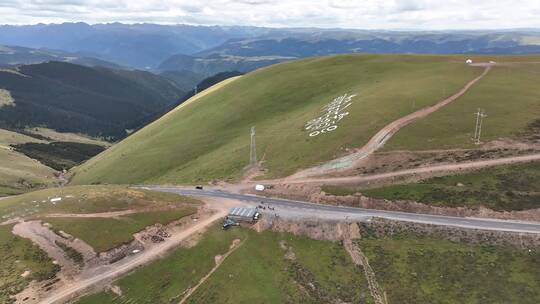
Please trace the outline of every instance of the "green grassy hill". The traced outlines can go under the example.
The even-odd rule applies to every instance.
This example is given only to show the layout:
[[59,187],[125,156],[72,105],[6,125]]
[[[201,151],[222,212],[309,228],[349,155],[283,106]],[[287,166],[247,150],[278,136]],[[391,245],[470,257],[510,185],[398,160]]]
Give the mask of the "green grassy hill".
[[[299,169],[311,166],[344,153],[346,149],[363,145],[376,131],[389,122],[450,95],[457,91],[482,72],[483,68],[466,66],[463,57],[384,55],[347,55],[308,59],[276,65],[243,76],[167,115],[143,129],[76,169],[72,182],[76,184],[93,183],[178,183],[206,181],[214,179],[237,179],[242,176],[249,157],[250,127],[257,126],[257,153],[268,170],[267,178],[288,175]],[[311,138],[305,128],[307,122],[324,114],[322,108],[343,94],[355,94],[351,105],[340,113],[349,112],[338,124],[338,129]]]
[[494,67],[491,72],[465,95],[447,107],[399,131],[385,146],[385,150],[419,150],[449,148],[467,148],[475,146],[471,140],[474,134],[475,118],[474,114],[478,108],[484,109],[487,115],[482,127],[482,137],[484,142],[501,138],[524,138],[534,133],[538,134],[538,130],[533,126],[540,121],[540,91],[538,87],[540,80],[540,56],[516,56],[512,57],[501,57],[494,59],[501,64]]
[[[188,288],[192,287],[214,267],[214,256],[226,253],[233,239],[239,239],[244,243],[222,263],[219,268],[187,299],[186,303],[376,303],[371,296],[363,268],[353,264],[349,255],[339,242],[317,241],[285,233],[265,232],[259,233],[246,229],[232,229],[224,232],[216,227],[208,231],[194,248],[178,248],[168,256],[140,268],[123,278],[112,283],[122,294],[116,294],[109,290],[86,296],[74,303],[82,304],[178,303]],[[356,243],[368,257],[378,283],[385,291],[389,303],[537,303],[540,298],[539,274],[536,270],[540,262],[539,251],[507,246],[485,246],[456,241],[442,240],[413,233],[403,233],[392,236],[378,236],[365,233]],[[295,259],[288,258],[283,245],[294,253]]]
[[54,176],[55,170],[46,166],[35,160],[28,157],[23,154],[13,150],[10,145],[29,143],[44,143],[45,141],[32,137],[11,131],[0,129],[0,197],[3,196],[19,194],[33,189],[52,185],[58,181]]
[[225,232],[216,225],[208,231],[195,247],[187,248],[179,247],[165,257],[141,268],[114,283],[122,292],[122,296],[106,291],[84,297],[75,303],[82,304],[113,303],[117,304],[138,303],[179,303],[187,288],[192,287],[215,266],[214,257],[226,253],[233,240],[238,239],[242,241],[242,245],[233,253],[222,264],[197,291],[190,296],[186,303],[373,303],[363,271],[360,267],[354,265],[348,254],[338,242],[318,241],[285,233],[264,232],[259,234],[250,229],[232,229]]

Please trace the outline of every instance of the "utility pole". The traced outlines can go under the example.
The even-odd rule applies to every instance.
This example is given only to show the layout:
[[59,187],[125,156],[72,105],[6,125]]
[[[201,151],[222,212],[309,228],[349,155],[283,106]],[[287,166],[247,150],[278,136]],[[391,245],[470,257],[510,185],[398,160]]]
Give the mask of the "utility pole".
[[483,109],[478,108],[478,110],[475,114],[476,116],[476,120],[475,131],[473,140],[478,146],[481,142],[480,141],[481,136],[482,124],[484,118],[487,117]]
[[250,165],[252,166],[256,165],[257,161],[256,150],[256,145],[255,136],[256,132],[255,130],[255,126],[251,127],[251,136],[250,155]]

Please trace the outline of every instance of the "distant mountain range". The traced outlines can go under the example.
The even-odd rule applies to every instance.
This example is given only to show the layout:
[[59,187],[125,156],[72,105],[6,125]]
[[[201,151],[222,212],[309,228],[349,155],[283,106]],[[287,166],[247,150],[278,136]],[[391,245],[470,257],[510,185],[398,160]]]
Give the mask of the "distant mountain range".
[[43,48],[37,49],[15,46],[8,46],[0,45],[0,66],[9,67],[9,66],[41,63],[49,61],[56,61],[67,62],[91,67],[95,66],[99,66],[118,69],[122,68],[122,66],[103,60],[95,58],[83,56],[79,54],[62,51],[45,49]]
[[[276,28],[247,27],[138,24],[125,24],[117,23],[89,25],[85,23],[65,23],[61,24],[14,26],[8,25],[0,26],[0,44],[59,51],[39,51],[43,52],[68,52],[78,58],[94,58],[126,67],[162,72],[168,71],[181,72],[189,71],[199,80],[219,72],[235,70],[245,72],[282,61],[313,56],[350,53],[404,53],[427,54],[464,54],[469,53],[492,54],[523,54],[540,53],[540,30],[468,31],[412,31],[408,32],[396,31],[373,31],[348,29]],[[174,78],[174,73],[166,73]]]
[[255,38],[232,39],[216,47],[189,56],[182,54],[177,54],[164,61],[158,68],[162,70],[187,70],[208,75],[222,71],[235,70],[246,72],[262,67],[284,61],[314,56],[323,56],[331,54],[364,53],[411,54],[527,54],[540,53],[540,32],[437,32],[433,33],[417,32],[389,32],[355,31],[323,31],[319,32],[306,30],[302,32],[293,31],[287,34],[282,33],[270,34]]
[[118,23],[89,25],[85,23],[64,23],[62,24],[43,24],[20,26],[4,25],[0,27],[0,44],[36,48],[45,48],[77,53],[85,56],[98,58],[118,64],[141,69],[149,69],[154,68],[169,57],[178,54],[193,54],[200,51],[217,46],[231,39],[237,38],[254,37],[264,33],[268,30],[248,27],[233,27],[177,25],[171,26],[148,24],[135,24],[131,25]]

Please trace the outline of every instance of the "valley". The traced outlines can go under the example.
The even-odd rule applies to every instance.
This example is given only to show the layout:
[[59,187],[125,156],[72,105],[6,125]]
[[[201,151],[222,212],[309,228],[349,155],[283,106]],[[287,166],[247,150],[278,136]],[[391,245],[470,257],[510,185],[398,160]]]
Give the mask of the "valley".
[[[363,31],[341,29],[283,28],[174,25],[65,23],[57,25],[0,26],[0,99],[0,254],[5,262],[0,267],[0,302],[21,304],[54,303],[379,303],[537,303],[540,299],[540,213],[538,181],[540,174],[538,63],[538,33],[532,30],[427,32]],[[68,28],[75,32],[73,36],[57,34]]]

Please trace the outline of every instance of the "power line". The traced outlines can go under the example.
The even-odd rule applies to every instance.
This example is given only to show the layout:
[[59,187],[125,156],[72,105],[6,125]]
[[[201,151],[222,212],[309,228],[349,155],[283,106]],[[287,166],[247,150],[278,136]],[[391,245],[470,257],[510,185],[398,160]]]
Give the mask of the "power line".
[[475,113],[476,117],[475,131],[473,140],[475,144],[479,145],[481,143],[480,138],[481,138],[482,124],[484,118],[487,117],[484,110],[480,108],[477,109],[479,110]]
[[251,136],[250,155],[250,165],[255,166],[257,162],[256,150],[255,133],[256,135],[255,126],[254,126],[252,127],[251,128]]

